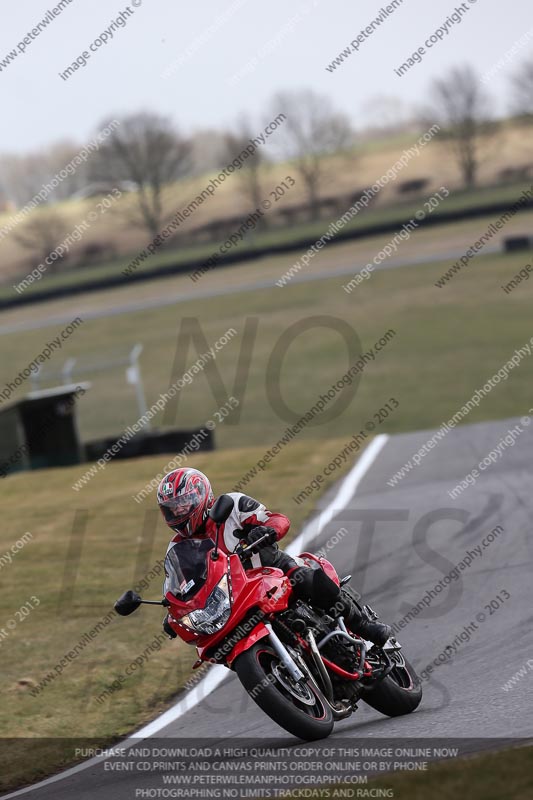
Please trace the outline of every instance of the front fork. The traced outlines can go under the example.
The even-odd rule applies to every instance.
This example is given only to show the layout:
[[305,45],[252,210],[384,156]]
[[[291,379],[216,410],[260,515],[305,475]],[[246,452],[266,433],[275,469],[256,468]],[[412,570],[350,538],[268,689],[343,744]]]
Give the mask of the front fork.
[[273,648],[289,674],[296,683],[302,680],[305,676],[298,667],[285,646],[274,631],[270,623],[264,623],[269,633],[269,638]]
[[310,681],[330,708],[333,716],[336,721],[343,719],[350,715],[354,709],[352,705],[339,702],[335,700],[333,686],[325,664],[320,653],[320,647],[326,644],[328,640],[334,636],[341,636],[357,644],[361,648],[360,669],[362,673],[366,651],[366,646],[363,641],[355,639],[347,632],[342,617],[339,619],[340,629],[327,635],[317,644],[312,631],[307,630],[307,643],[312,660],[319,675],[322,686],[319,686],[300,653],[294,650],[292,654],[274,632],[270,623],[265,623],[265,627],[268,628],[270,641],[273,648],[290,675],[297,682],[306,679]]
[[271,623],[265,623],[265,627],[268,629],[270,642],[274,650],[287,671],[296,683],[298,683],[306,678],[312,682],[315,688],[330,708],[333,716],[336,721],[344,718],[350,715],[353,710],[351,706],[344,706],[334,701],[332,685],[311,632],[309,632],[316,649],[317,658],[324,672],[319,672],[329,685],[325,696],[323,690],[317,684],[304,661],[299,654],[295,654],[305,672],[298,667],[296,661],[272,628]]

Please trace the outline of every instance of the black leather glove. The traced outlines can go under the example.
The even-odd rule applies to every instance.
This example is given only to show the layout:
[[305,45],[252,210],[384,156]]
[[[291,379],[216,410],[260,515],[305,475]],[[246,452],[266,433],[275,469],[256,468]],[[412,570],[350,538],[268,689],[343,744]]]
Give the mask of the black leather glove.
[[176,633],[170,625],[168,619],[168,614],[164,617],[163,624],[163,629],[166,634],[172,639],[177,638],[177,634]]
[[274,544],[277,540],[277,531],[271,527],[265,526],[256,526],[248,533],[246,538],[249,545],[253,545],[257,541],[268,534],[268,538],[263,541],[259,547],[259,549]]

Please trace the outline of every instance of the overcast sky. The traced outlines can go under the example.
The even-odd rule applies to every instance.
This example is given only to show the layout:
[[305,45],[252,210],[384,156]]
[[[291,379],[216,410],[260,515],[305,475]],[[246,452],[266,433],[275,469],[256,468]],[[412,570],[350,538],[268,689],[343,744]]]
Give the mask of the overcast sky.
[[[341,66],[331,73],[325,68],[388,3],[363,0],[269,0],[268,4],[250,0],[130,0],[130,13],[124,27],[117,29],[108,44],[91,53],[87,64],[65,81],[58,76],[128,7],[120,0],[92,3],[87,0],[74,0],[0,73],[3,119],[0,135],[0,151],[23,152],[63,139],[84,140],[104,117],[144,109],[170,114],[185,133],[200,128],[230,126],[240,112],[262,115],[272,94],[279,89],[310,87],[328,94],[336,106],[349,114],[358,128],[363,126],[375,97],[392,96],[408,107],[421,102],[431,80],[458,64],[468,61],[482,73],[491,68],[526,32],[531,31],[532,39],[497,76],[490,85],[498,111],[505,111],[507,79],[521,61],[533,53],[533,11],[531,0],[466,0],[462,23],[451,26],[444,40],[426,52],[423,60],[400,78],[393,72],[462,4],[449,0],[405,0]],[[0,39],[0,63],[56,4],[53,0],[31,0],[19,3],[4,3]],[[169,79],[161,75],[174,64],[175,72]]]

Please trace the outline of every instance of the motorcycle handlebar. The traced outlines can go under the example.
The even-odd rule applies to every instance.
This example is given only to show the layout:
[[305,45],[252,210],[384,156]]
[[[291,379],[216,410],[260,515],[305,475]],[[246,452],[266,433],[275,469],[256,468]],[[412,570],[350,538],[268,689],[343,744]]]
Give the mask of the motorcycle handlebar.
[[267,533],[259,539],[254,542],[250,545],[241,546],[243,545],[238,544],[233,553],[237,554],[242,560],[244,560],[256,552],[256,548],[264,542],[270,538],[270,534]]

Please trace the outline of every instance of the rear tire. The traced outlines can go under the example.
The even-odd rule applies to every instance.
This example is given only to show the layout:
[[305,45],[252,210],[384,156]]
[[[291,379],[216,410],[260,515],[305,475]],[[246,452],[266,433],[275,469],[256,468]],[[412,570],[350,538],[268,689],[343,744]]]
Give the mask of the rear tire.
[[421,702],[422,696],[422,687],[420,679],[411,664],[402,654],[392,653],[391,657],[397,664],[388,676],[373,689],[369,690],[362,695],[361,699],[376,710],[387,716],[394,717],[403,715],[413,712]]
[[[326,738],[333,731],[334,721],[331,709],[321,694],[310,680],[304,682],[303,692],[306,702],[300,702],[288,687],[290,680],[283,671],[283,667],[277,655],[266,640],[261,640],[239,656],[235,662],[235,670],[242,684],[257,705],[275,722],[291,734],[303,740],[311,741]],[[277,675],[272,670],[279,671]],[[280,677],[286,684],[281,683]]]

